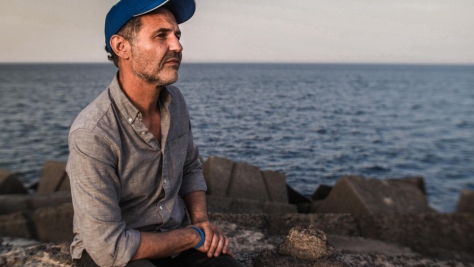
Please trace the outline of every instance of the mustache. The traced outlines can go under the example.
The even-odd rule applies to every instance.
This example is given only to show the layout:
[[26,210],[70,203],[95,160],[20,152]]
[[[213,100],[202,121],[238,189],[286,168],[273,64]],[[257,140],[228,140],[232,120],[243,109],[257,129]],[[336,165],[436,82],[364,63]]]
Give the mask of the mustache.
[[181,53],[177,52],[170,52],[168,53],[167,53],[165,57],[163,62],[167,62],[169,60],[178,60],[180,63],[182,57]]

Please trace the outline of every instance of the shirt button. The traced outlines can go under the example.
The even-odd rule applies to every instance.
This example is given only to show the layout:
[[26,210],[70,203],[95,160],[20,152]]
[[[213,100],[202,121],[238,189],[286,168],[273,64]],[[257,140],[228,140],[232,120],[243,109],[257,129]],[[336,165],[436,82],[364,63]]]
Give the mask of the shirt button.
[[159,206],[160,210],[163,210],[163,207],[161,205]]
[[132,123],[133,119],[131,118],[128,119],[129,123]]
[[164,179],[164,183],[166,184],[167,183],[167,179]]
[[141,135],[145,135],[145,134],[144,130],[142,133],[141,131]]

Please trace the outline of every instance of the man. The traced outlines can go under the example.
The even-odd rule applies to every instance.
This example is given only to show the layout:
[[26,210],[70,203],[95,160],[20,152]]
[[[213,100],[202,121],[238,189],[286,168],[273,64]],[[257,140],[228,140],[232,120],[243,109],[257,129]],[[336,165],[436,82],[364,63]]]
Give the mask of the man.
[[178,89],[170,84],[176,82],[183,49],[179,41],[181,33],[177,24],[187,21],[194,14],[195,8],[194,0],[121,0],[108,13],[105,24],[106,47],[119,70],[115,78],[107,89],[78,115],[70,130],[69,143],[70,154],[66,170],[70,178],[74,211],[74,231],[76,235],[71,247],[71,254],[78,266],[91,266],[90,257],[98,266],[241,266],[228,248],[228,240],[219,228],[209,223],[207,215],[205,193],[207,188],[203,178],[198,149],[193,142],[189,115],[183,97]]

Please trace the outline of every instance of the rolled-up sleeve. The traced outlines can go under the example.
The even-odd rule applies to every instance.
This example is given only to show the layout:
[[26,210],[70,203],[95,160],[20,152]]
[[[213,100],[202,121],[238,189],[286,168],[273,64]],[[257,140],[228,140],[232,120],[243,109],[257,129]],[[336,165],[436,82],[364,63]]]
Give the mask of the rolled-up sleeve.
[[[199,149],[195,144],[193,140],[192,128],[190,120],[188,120],[189,130],[188,138],[186,146],[187,146],[186,156],[183,169],[183,177],[181,187],[179,191],[179,195],[184,198],[188,194],[197,191],[207,191],[207,186],[203,174],[202,164],[199,157]],[[189,113],[187,109],[186,104],[184,104],[188,118],[189,118]]]
[[72,198],[74,209],[74,229],[81,237],[85,248],[95,262],[101,266],[125,266],[135,254],[140,242],[140,233],[136,230],[126,228],[126,223],[122,220],[121,211],[119,205],[120,200],[121,184],[116,170],[117,166],[117,149],[105,136],[100,136],[89,129],[76,129],[69,135],[69,146],[70,152],[67,166],[67,170],[71,183]]

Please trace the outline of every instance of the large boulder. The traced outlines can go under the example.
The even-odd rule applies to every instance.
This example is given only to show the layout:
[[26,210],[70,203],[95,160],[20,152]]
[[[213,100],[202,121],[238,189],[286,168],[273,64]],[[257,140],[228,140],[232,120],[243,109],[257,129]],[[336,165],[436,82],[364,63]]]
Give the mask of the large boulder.
[[459,201],[457,207],[457,212],[467,212],[474,213],[474,191],[467,190],[463,190],[461,193]]
[[290,230],[288,235],[284,242],[278,246],[277,251],[280,254],[294,257],[295,258],[306,260],[312,260],[314,261],[322,257],[326,257],[332,255],[334,252],[334,248],[330,245],[328,243],[325,233],[315,228],[314,226],[310,225],[309,228],[298,227],[300,226],[295,227]]
[[42,193],[64,191],[70,191],[70,183],[69,178],[65,170],[66,168],[66,163],[57,161],[46,161],[43,167],[37,191],[38,193]]
[[338,180],[331,192],[318,209],[318,212],[325,213],[336,213],[369,214],[392,213],[428,213],[434,211],[428,204],[426,197],[416,183],[396,180],[389,180],[369,179],[359,176],[345,176]]
[[4,169],[0,169],[0,194],[25,194],[28,192],[27,191],[17,176],[9,171]]

